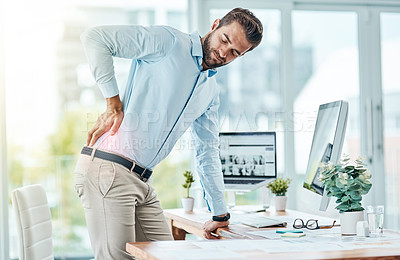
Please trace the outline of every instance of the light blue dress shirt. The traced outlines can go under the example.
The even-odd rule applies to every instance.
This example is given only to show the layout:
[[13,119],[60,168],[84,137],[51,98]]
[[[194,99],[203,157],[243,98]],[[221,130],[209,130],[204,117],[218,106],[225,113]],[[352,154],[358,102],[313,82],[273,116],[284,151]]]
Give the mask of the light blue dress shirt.
[[[224,187],[219,156],[218,116],[219,100],[219,90],[214,76],[217,71],[213,70],[202,71],[202,58],[203,54],[200,36],[197,32],[189,35],[167,26],[103,26],[90,29],[83,33],[81,37],[87,56],[91,70],[104,97],[108,98],[120,94],[124,111],[124,119],[117,133],[113,137],[107,132],[96,142],[95,147],[117,153],[132,159],[144,167],[152,169],[169,154],[178,140],[190,126],[193,138],[197,161],[197,171],[205,192],[205,197],[214,215],[219,215],[227,212],[224,194]],[[118,88],[113,67],[113,56],[131,59],[132,63],[127,83],[125,88]]]

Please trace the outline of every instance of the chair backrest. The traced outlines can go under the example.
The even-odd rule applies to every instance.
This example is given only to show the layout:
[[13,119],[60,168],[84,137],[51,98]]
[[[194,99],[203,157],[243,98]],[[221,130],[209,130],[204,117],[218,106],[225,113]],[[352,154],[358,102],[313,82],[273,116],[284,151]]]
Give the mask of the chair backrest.
[[46,193],[42,185],[35,184],[16,189],[12,191],[12,202],[15,212],[20,247],[19,254],[20,260],[45,260],[54,259],[53,253],[52,232],[52,226],[50,209],[48,203]]

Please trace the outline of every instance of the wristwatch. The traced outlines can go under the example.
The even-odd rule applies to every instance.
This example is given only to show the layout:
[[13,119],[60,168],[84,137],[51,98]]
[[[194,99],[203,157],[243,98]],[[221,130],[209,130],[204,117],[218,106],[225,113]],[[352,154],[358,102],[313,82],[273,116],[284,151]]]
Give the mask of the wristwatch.
[[228,211],[227,215],[222,217],[214,216],[212,218],[213,221],[221,222],[228,221],[230,218],[230,214]]

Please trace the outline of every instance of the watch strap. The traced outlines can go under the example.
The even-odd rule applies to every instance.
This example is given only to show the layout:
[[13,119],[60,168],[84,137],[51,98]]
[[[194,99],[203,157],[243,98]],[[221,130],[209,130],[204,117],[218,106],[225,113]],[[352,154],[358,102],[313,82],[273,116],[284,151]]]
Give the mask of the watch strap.
[[212,218],[213,221],[221,222],[228,221],[230,218],[230,214],[228,211],[227,215],[222,217],[214,216]]

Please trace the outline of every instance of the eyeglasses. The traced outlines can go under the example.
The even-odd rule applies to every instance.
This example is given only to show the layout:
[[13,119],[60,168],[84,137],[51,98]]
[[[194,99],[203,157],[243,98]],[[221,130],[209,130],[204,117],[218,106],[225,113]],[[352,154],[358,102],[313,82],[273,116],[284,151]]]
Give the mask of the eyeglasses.
[[318,225],[318,220],[314,219],[308,219],[305,225],[304,222],[302,219],[298,218],[296,219],[295,219],[293,224],[293,228],[297,229],[306,228],[310,230],[323,229],[328,229],[334,227],[336,220],[334,220],[332,225]]

